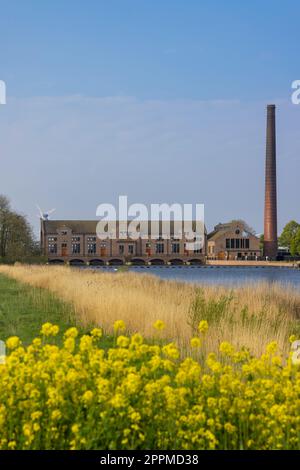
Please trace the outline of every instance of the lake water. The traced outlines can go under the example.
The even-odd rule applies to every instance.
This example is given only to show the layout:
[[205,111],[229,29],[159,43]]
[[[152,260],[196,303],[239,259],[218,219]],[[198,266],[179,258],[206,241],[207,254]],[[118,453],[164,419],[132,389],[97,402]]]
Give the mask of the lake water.
[[[300,290],[300,269],[295,268],[277,267],[227,266],[148,266],[136,266],[127,268],[131,272],[152,274],[164,279],[206,284],[214,284],[232,286],[240,285],[246,283],[274,282],[286,285],[292,285]],[[112,267],[93,267],[92,269],[114,272],[123,271],[124,268]]]

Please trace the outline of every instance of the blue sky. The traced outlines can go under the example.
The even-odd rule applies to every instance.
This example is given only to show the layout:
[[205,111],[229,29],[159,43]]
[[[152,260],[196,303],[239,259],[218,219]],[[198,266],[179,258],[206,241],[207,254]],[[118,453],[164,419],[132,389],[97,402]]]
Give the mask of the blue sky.
[[258,232],[262,231],[265,107],[269,101],[278,104],[278,166],[280,174],[279,191],[279,217],[280,227],[291,218],[300,218],[299,210],[300,106],[291,105],[291,82],[300,78],[299,59],[300,28],[297,2],[269,0],[254,1],[146,0],[100,0],[0,1],[0,77],[7,85],[7,106],[0,106],[0,148],[1,158],[0,191],[10,196],[15,207],[29,215],[31,221],[36,224],[35,205],[36,201],[45,208],[56,207],[58,218],[93,218],[99,202],[114,202],[119,194],[127,194],[132,202],[203,202],[206,207],[206,219],[209,227],[228,218],[245,218]]

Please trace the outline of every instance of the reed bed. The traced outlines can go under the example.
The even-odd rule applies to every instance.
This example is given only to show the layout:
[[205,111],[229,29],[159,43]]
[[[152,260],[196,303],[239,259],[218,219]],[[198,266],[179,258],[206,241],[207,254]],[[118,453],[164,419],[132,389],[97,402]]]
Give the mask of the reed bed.
[[[100,326],[108,333],[112,332],[112,324],[119,319],[124,321],[130,333],[139,332],[149,339],[154,337],[174,341],[184,353],[190,353],[190,338],[195,335],[200,320],[208,320],[210,331],[203,346],[203,355],[210,351],[218,351],[220,342],[227,341],[239,349],[243,347],[248,348],[254,356],[260,356],[271,341],[277,341],[280,350],[285,356],[290,347],[288,339],[291,334],[298,335],[300,312],[300,294],[296,289],[283,287],[277,284],[251,284],[232,289],[218,286],[203,286],[163,280],[147,274],[136,274],[128,272],[112,273],[78,269],[65,266],[35,266],[21,265],[9,266],[1,265],[0,272],[16,280],[33,286],[47,289],[63,301],[71,303],[75,312],[75,323],[84,327],[92,325]],[[157,332],[153,327],[154,322],[159,319],[167,325],[164,330]]]

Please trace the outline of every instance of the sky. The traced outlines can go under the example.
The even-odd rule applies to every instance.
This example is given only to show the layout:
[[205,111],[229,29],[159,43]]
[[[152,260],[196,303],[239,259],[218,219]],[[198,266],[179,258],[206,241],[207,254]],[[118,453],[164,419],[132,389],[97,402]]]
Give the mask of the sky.
[[36,202],[45,210],[56,208],[54,217],[62,219],[94,219],[98,203],[117,203],[118,195],[127,195],[130,203],[204,203],[206,224],[210,230],[219,222],[242,218],[260,234],[263,229],[265,135],[265,109],[268,102],[277,104],[278,212],[280,230],[291,218],[300,221],[299,205],[300,195],[300,106],[291,103],[292,81],[300,79],[299,56],[300,33],[297,1],[268,0],[237,1],[189,0],[43,0],[0,0],[0,79],[5,81],[7,89],[7,104],[0,107],[0,192],[10,198],[15,209],[27,215],[37,231],[38,225]]

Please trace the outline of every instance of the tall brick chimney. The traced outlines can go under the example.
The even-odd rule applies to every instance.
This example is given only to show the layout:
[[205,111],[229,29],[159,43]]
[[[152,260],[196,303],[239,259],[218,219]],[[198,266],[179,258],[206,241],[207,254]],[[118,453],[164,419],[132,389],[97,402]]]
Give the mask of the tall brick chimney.
[[267,124],[266,147],[265,181],[265,199],[264,222],[264,255],[270,259],[276,259],[278,247],[277,232],[277,194],[276,171],[276,133],[275,110],[275,105],[267,105]]

